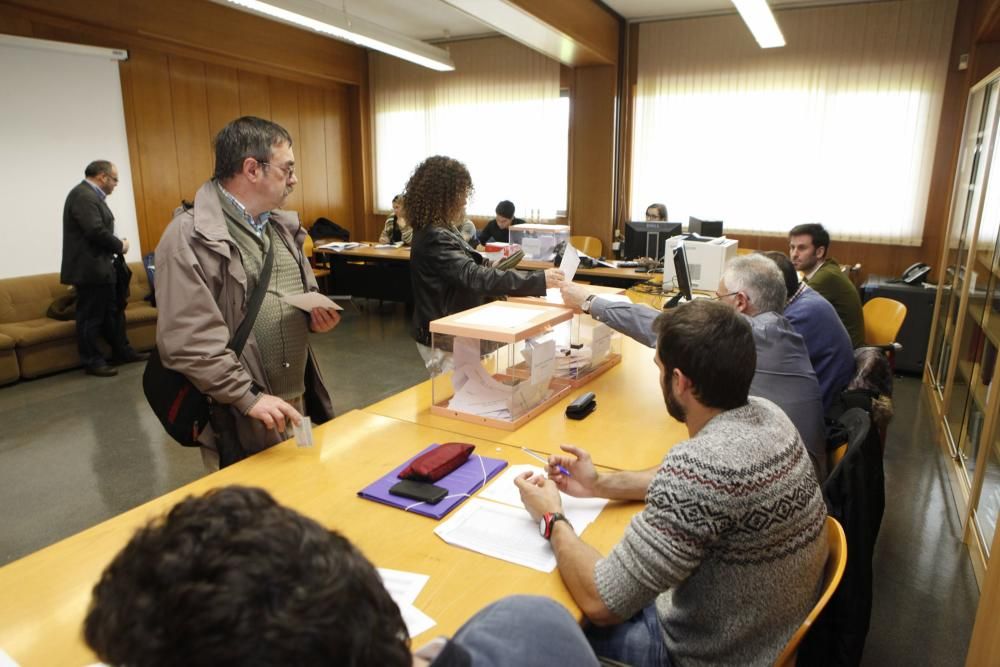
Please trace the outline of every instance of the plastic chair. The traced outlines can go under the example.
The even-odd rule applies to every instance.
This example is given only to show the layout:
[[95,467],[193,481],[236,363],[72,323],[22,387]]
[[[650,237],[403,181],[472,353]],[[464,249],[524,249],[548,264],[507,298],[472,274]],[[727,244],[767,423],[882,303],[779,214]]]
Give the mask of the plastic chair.
[[907,313],[907,309],[905,305],[898,301],[882,297],[875,297],[866,302],[863,307],[865,336],[865,346],[881,348],[888,356],[891,367],[894,371],[894,361],[895,353],[903,348],[896,340]]
[[775,662],[776,667],[790,667],[795,666],[798,648],[803,639],[836,590],[843,576],[847,560],[847,542],[845,533],[839,522],[832,517],[827,516],[826,521],[829,551],[825,569],[823,590],[820,597],[801,625],[792,636]]
[[601,257],[603,252],[603,246],[601,240],[596,237],[588,236],[570,236],[570,244],[579,251],[591,257],[596,258]]
[[325,282],[331,274],[331,270],[328,268],[317,267],[314,259],[314,242],[310,235],[306,234],[303,244],[303,251],[311,266],[315,277],[323,292],[326,293]]

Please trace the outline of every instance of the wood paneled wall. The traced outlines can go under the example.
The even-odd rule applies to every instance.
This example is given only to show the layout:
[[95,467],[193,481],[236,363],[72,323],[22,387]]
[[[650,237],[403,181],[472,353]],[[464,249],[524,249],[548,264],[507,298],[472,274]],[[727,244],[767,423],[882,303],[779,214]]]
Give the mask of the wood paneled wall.
[[358,90],[366,85],[366,59],[361,49],[201,0],[172,0],[168,3],[125,0],[95,5],[83,1],[31,0],[0,0],[0,33],[129,49],[130,59],[120,64],[130,159],[142,251],[152,252],[180,199],[192,199],[197,188],[211,176],[214,164],[212,138],[226,123],[244,114],[273,119],[291,132],[299,182],[285,207],[297,211],[306,225],[323,215],[361,235],[362,216],[356,205],[365,201],[366,173],[357,174],[354,150],[366,144],[367,125],[360,120],[367,108]]
[[574,235],[594,236],[599,238],[610,256],[614,216],[613,197],[615,154],[615,106],[617,102],[617,68],[613,66],[575,67],[571,97],[570,131],[569,220]]
[[192,200],[197,189],[211,176],[214,164],[212,138],[229,121],[245,114],[275,120],[292,134],[299,183],[284,206],[297,212],[308,226],[319,216],[327,217],[350,229],[355,218],[351,162],[350,111],[345,86],[321,88],[191,59],[136,49],[121,66],[127,120],[130,128],[130,154],[137,195],[137,212],[144,248],[154,248],[180,199]]

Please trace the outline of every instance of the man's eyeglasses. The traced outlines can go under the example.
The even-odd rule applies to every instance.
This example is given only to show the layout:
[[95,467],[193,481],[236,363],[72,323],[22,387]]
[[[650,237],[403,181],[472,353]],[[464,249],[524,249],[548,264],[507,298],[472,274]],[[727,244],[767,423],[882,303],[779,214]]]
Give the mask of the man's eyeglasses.
[[107,177],[111,180],[116,183],[119,182],[119,177],[110,175],[111,174],[106,174]]
[[295,169],[294,165],[283,166],[267,162],[260,162],[261,165],[267,167],[274,167],[282,171],[287,181],[294,177],[295,173]]
[[733,292],[721,294],[716,292],[714,299],[716,300],[720,300],[724,298],[738,295],[743,293],[739,291],[735,291],[737,292]]

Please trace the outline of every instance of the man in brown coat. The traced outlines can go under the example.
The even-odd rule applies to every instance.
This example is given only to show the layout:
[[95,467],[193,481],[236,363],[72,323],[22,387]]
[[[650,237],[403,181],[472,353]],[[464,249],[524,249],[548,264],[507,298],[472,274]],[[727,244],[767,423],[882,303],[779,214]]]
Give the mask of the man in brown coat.
[[[315,308],[308,315],[284,302],[282,297],[319,289],[301,246],[306,233],[294,212],[278,210],[297,183],[291,137],[282,126],[256,117],[242,117],[228,124],[215,138],[216,165],[214,177],[198,190],[192,209],[179,213],[166,229],[156,252],[157,345],[164,366],[186,375],[195,386],[224,408],[200,438],[205,464],[211,468],[218,466],[219,431],[227,431],[241,449],[236,458],[258,452],[291,436],[285,427],[300,423],[303,413],[319,424],[333,417],[332,404],[308,341],[308,332],[328,332],[339,323],[339,315],[333,309]],[[267,251],[273,243],[274,259],[267,292],[240,357],[226,347],[245,316],[249,299],[260,277]],[[234,459],[227,454],[223,466]]]

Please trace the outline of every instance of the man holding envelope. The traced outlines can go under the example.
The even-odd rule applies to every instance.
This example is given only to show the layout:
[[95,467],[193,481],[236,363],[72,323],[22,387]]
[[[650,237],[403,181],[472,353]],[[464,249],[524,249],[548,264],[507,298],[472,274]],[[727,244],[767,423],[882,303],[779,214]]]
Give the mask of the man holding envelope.
[[[308,332],[330,332],[341,320],[333,302],[289,303],[319,289],[301,246],[306,233],[294,212],[279,210],[297,182],[291,136],[279,125],[259,118],[243,116],[223,128],[215,139],[215,175],[197,191],[193,208],[178,213],[166,229],[156,251],[157,346],[164,366],[180,373],[217,404],[210,427],[200,435],[204,462],[210,469],[219,466],[219,452],[225,450],[223,465],[287,439],[286,427],[300,424],[304,413],[319,424],[333,417],[331,400],[308,342]],[[267,284],[247,342],[238,357],[228,346],[236,330],[248,315],[254,292],[261,283]],[[235,457],[229,454],[233,445],[238,449]]]

